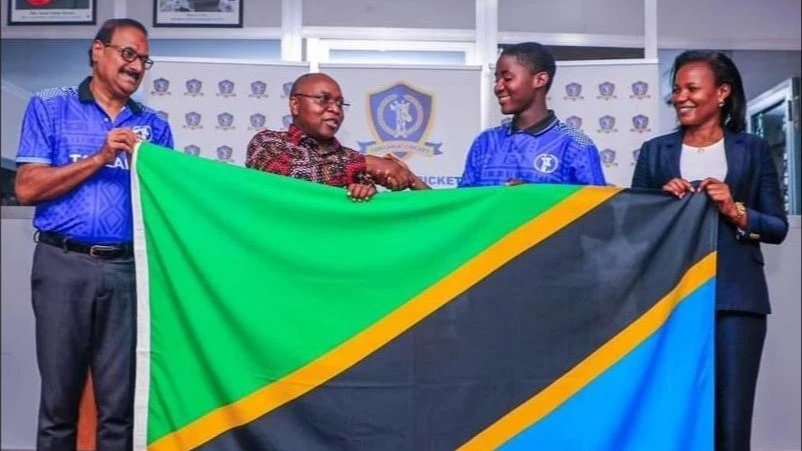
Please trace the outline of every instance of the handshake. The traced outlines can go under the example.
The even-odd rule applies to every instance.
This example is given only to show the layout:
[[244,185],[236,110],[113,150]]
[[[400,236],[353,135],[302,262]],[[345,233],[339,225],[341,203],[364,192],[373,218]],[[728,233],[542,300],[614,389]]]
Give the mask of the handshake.
[[387,154],[381,157],[370,155],[366,156],[367,172],[376,183],[389,189],[394,191],[403,190],[408,188],[414,190],[430,189],[431,188],[415,174],[414,174],[404,162],[391,154]]

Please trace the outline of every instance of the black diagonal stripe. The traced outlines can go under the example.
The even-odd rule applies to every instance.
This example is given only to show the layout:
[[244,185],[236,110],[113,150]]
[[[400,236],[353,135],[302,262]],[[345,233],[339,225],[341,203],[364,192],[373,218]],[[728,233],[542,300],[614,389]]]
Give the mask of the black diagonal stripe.
[[229,431],[203,446],[203,450],[267,449],[286,450],[453,450],[551,383],[640,316],[675,285],[689,267],[714,250],[716,214],[702,195],[679,200],[624,191],[548,240],[521,255],[381,349],[321,387],[247,425]]

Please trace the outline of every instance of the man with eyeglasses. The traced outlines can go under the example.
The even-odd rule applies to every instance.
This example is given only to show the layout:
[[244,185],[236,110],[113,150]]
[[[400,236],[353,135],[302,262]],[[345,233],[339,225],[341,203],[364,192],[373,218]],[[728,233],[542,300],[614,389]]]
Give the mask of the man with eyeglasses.
[[50,89],[32,95],[22,123],[15,193],[22,204],[37,206],[33,221],[36,244],[32,272],[32,300],[36,323],[37,362],[42,380],[37,442],[37,450],[75,450],[79,404],[88,371],[92,373],[98,417],[97,449],[127,450],[132,448],[136,291],[132,240],[133,232],[130,184],[130,157],[138,140],[147,140],[172,149],[173,139],[169,124],[154,111],[130,99],[153,63],[149,57],[147,32],[141,23],[130,19],[110,19],[101,26],[88,51],[92,74],[77,87]]
[[414,188],[416,178],[397,160],[387,157],[366,156],[341,145],[335,136],[344,119],[344,112],[348,105],[344,100],[339,85],[330,76],[320,73],[311,73],[300,76],[292,85],[289,97],[289,105],[293,121],[287,132],[268,130],[261,131],[252,138],[247,149],[246,166],[264,171],[328,185],[347,188],[347,195],[356,202],[367,201],[376,193],[375,182],[394,190]]

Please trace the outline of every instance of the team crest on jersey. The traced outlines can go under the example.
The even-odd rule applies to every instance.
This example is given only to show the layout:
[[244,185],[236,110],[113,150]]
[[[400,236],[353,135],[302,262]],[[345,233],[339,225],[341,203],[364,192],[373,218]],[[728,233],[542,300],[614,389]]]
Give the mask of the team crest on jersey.
[[141,126],[132,126],[132,130],[137,136],[140,140],[145,141],[151,141],[152,133],[151,126],[147,125]]
[[226,98],[230,97],[234,97],[237,95],[234,93],[235,85],[233,81],[227,80],[223,80],[218,83],[218,91],[217,95]]
[[539,155],[535,158],[533,163],[534,169],[542,173],[546,174],[550,174],[556,171],[558,167],[560,162],[558,158],[554,155],[549,153],[544,153]]
[[263,81],[255,81],[250,84],[250,88],[251,92],[248,97],[259,98],[264,98],[268,97],[267,90],[267,84]]
[[648,92],[649,84],[643,81],[638,81],[631,84],[632,91],[632,95],[630,95],[630,98],[641,99],[650,98]]
[[652,130],[648,127],[649,123],[649,118],[644,115],[640,114],[633,117],[632,120],[633,128],[630,130],[633,132],[644,133],[649,132]]
[[566,95],[564,98],[566,100],[570,100],[574,101],[583,100],[583,96],[581,95],[582,91],[582,85],[576,82],[572,82],[565,85],[565,89]]
[[614,133],[618,131],[615,128],[615,124],[616,120],[614,116],[606,115],[599,118],[599,123],[600,129],[597,130],[597,132],[602,133]]
[[293,82],[287,82],[282,84],[282,93],[281,97],[289,97],[292,88]]
[[575,116],[571,116],[565,119],[565,124],[574,129],[579,130],[582,128],[582,124],[583,122],[581,117]]
[[598,85],[599,94],[596,99],[609,100],[617,98],[615,94],[615,84],[608,81],[606,81]]
[[199,146],[190,144],[184,147],[184,150],[183,148],[185,154],[195,156],[199,156],[200,154],[200,150],[201,150]]
[[370,109],[370,126],[374,141],[358,142],[361,152],[369,154],[382,154],[391,153],[402,159],[415,155],[430,157],[442,154],[440,148],[443,144],[427,141],[427,137],[432,125],[432,113],[435,99],[434,95],[417,89],[407,82],[398,82],[387,88],[368,94],[368,102]]
[[289,129],[289,128],[292,123],[292,116],[290,115],[284,115],[282,118],[282,124],[284,128],[285,129]]
[[228,163],[233,162],[232,156],[233,154],[233,150],[231,146],[224,145],[217,147],[216,152],[217,157],[218,161],[224,162]]
[[185,88],[186,90],[184,94],[186,96],[196,97],[199,96],[203,96],[202,87],[202,81],[195,79],[190,79],[185,82]]
[[170,83],[168,79],[159,77],[153,81],[153,91],[151,91],[151,94],[157,96],[162,96],[171,95],[171,92],[169,90]]
[[616,151],[608,148],[606,148],[598,152],[602,163],[606,167],[610,167],[619,165],[615,162],[616,158]]
[[250,125],[247,129],[252,130],[260,131],[265,129],[266,116],[260,113],[256,113],[251,115],[249,119]]
[[200,113],[192,111],[185,114],[185,124],[183,127],[193,130],[198,129],[202,129],[201,121],[202,117]]
[[233,126],[234,116],[230,113],[225,112],[217,115],[217,119],[218,125],[214,128],[227,131],[236,128]]
[[635,165],[637,162],[639,157],[640,149],[636,149],[632,151],[633,160],[631,164],[631,165]]

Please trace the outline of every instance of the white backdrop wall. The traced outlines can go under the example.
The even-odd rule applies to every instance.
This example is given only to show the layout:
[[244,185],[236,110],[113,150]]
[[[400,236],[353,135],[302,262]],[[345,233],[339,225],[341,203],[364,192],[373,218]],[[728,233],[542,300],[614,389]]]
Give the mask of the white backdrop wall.
[[467,150],[480,127],[480,101],[479,96],[481,69],[477,67],[426,67],[321,65],[320,70],[331,75],[341,84],[344,95],[352,105],[337,137],[347,146],[372,154],[381,155],[390,152],[405,160],[412,170],[434,188],[455,188],[462,171]]
[[276,130],[286,128],[289,114],[287,94],[294,79],[308,71],[308,65],[287,63],[277,64],[254,62],[214,60],[189,60],[176,58],[159,60],[148,73],[141,89],[145,104],[165,114],[172,128],[176,148],[190,154],[198,155],[223,162],[244,165],[247,144],[258,131],[268,128]]
[[[478,67],[427,67],[340,65],[321,65],[321,71],[331,74],[340,84],[345,98],[351,105],[337,138],[345,145],[363,152],[380,155],[392,152],[405,161],[434,188],[455,188],[461,175],[467,150],[480,130],[481,109],[479,95],[481,71]],[[142,89],[145,103],[167,115],[173,130],[177,149],[224,162],[243,165],[249,139],[262,128],[285,129],[289,123],[287,92],[292,81],[307,70],[306,65],[253,63],[200,60],[170,59],[160,61],[149,74]],[[560,64],[549,97],[549,104],[565,122],[585,132],[597,144],[608,183],[618,186],[629,186],[637,152],[644,140],[657,133],[656,119],[659,106],[657,63],[622,61]],[[491,124],[497,125],[506,120],[494,104],[490,112]]]
[[[607,183],[612,185],[626,187],[630,186],[637,152],[644,141],[660,133],[658,119],[660,102],[658,61],[634,60],[605,61],[571,62],[559,63],[547,101],[549,108],[553,109],[559,118],[570,126],[577,128],[591,138],[599,150]],[[490,112],[490,125],[497,125],[510,118],[503,115],[495,104]]]

